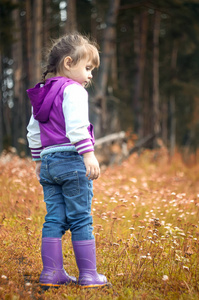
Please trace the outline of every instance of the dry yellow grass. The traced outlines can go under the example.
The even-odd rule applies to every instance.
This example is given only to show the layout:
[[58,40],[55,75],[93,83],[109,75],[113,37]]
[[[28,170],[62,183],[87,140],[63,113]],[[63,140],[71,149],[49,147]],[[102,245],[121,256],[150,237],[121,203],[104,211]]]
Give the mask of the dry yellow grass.
[[[144,300],[173,299],[195,300],[199,298],[199,166],[186,167],[177,154],[169,164],[165,153],[146,151],[139,156],[135,154],[121,165],[106,169],[98,180],[94,182],[94,196],[92,210],[97,248],[97,257],[98,271],[106,275],[112,284],[113,288],[98,290],[83,290],[76,286],[64,286],[56,290],[41,291],[38,281],[42,266],[40,255],[41,231],[45,213],[45,206],[43,202],[42,189],[34,174],[34,163],[29,159],[20,159],[15,156],[3,155],[0,160],[0,199],[1,203],[0,214],[0,299],[9,299],[13,300],[24,299],[140,299]],[[66,233],[63,239],[64,266],[69,274],[77,276],[78,273],[70,239],[70,233]]]

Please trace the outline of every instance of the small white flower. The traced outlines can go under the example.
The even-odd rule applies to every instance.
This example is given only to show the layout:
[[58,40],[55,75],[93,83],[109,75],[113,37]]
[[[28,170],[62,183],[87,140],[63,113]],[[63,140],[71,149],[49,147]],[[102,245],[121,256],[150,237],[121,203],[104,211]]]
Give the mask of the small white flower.
[[7,279],[7,276],[6,275],[2,275],[1,278],[3,279]]
[[128,228],[131,230],[135,230],[135,228],[133,227]]
[[185,236],[187,235],[183,232],[182,232],[177,233],[181,236]]
[[33,285],[29,282],[28,282],[24,285],[29,286]]
[[131,178],[130,181],[134,183],[137,183],[137,179],[135,178]]
[[189,267],[185,266],[183,266],[183,269],[189,271]]
[[181,257],[177,254],[176,253],[175,260],[180,262],[181,261]]
[[119,246],[119,244],[117,243],[113,243],[113,246]]
[[162,280],[164,281],[166,281],[170,278],[166,275],[163,275]]

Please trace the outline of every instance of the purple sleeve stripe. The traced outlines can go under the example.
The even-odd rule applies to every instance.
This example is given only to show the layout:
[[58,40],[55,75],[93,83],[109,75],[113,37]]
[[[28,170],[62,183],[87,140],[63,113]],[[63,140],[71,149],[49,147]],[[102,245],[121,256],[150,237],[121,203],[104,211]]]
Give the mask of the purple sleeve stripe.
[[40,159],[40,154],[43,148],[42,147],[40,148],[36,148],[38,149],[32,148],[31,149],[31,153],[33,160],[40,160],[41,158]]
[[86,147],[79,149],[78,148],[78,153],[81,155],[87,152],[91,152],[94,151],[94,148],[91,146],[87,147]]
[[32,153],[32,158],[36,159],[40,158],[40,154],[37,155],[33,154]]
[[31,152],[42,152],[40,151],[44,148],[42,147],[38,148],[31,148]]
[[31,151],[31,153],[33,156],[37,156],[40,155],[41,151]]
[[75,146],[76,148],[80,147],[85,144],[91,144],[91,140],[89,139],[84,139],[86,140],[82,140],[76,143],[75,142]]
[[42,150],[36,151],[32,151],[31,149],[31,154],[34,155],[40,155],[41,151]]
[[77,150],[80,155],[84,153],[94,151],[94,148],[92,143],[90,139],[86,139],[86,140],[81,141],[75,144],[75,146]]
[[94,148],[92,144],[87,144],[81,147],[76,147],[76,149],[78,152],[84,149],[91,148],[93,149]]

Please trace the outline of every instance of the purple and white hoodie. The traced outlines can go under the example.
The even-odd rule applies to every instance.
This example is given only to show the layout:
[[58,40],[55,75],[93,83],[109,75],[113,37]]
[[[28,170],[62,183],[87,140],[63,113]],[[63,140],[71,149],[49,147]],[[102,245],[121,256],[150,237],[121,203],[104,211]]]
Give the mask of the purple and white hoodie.
[[94,137],[92,124],[90,124],[88,114],[88,95],[86,90],[78,83],[70,79],[63,77],[54,77],[47,79],[45,84],[38,83],[34,88],[27,90],[27,92],[33,108],[33,112],[29,123],[27,127],[28,132],[27,137],[33,160],[40,160],[42,156],[47,153],[61,151],[77,151],[80,155],[94,150]]

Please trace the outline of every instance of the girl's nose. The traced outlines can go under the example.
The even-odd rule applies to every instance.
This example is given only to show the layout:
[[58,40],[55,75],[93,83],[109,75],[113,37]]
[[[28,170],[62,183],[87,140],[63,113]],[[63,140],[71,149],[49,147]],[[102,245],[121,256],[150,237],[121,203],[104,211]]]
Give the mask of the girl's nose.
[[89,75],[89,79],[92,79],[93,77],[91,72]]

